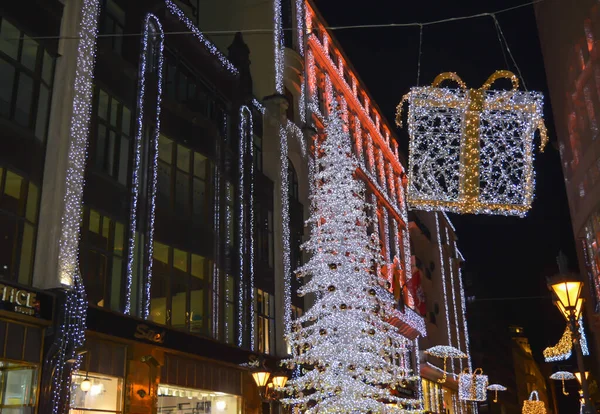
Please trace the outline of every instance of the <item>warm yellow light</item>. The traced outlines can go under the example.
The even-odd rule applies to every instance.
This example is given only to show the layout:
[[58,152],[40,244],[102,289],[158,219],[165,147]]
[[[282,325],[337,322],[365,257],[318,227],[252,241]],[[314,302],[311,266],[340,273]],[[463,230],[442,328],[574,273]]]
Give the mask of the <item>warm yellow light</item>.
[[258,371],[252,373],[252,376],[256,383],[258,387],[262,387],[266,386],[267,383],[270,376],[270,372],[266,371]]
[[88,392],[91,388],[92,385],[90,380],[86,377],[81,383],[80,385],[80,389],[84,392]]
[[[581,386],[581,373],[579,372],[575,372],[574,374]],[[587,380],[589,376],[589,372],[587,370],[585,373],[585,377]]]
[[274,386],[275,389],[282,388],[284,387],[288,379],[287,376],[283,375],[277,375],[272,378],[272,382]]
[[569,310],[576,306],[577,301],[579,298],[581,292],[582,284],[580,281],[566,281],[553,284],[551,287],[558,299],[562,304],[565,309]]

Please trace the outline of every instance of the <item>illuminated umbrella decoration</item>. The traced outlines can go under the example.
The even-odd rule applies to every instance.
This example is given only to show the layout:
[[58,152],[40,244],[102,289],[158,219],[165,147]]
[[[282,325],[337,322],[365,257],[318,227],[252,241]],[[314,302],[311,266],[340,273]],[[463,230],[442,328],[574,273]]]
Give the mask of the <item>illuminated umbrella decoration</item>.
[[495,404],[498,400],[498,391],[506,391],[507,389],[506,387],[500,384],[490,384],[487,388],[487,390],[494,391],[494,397],[493,401]]
[[565,371],[558,371],[550,376],[550,379],[557,380],[561,380],[562,384],[562,391],[564,395],[569,395],[565,388],[565,384],[564,381],[567,380],[572,380],[576,378],[571,372]]
[[443,371],[444,373],[442,379],[438,379],[438,383],[443,383],[446,381],[447,377],[446,367],[448,358],[467,358],[467,354],[454,347],[450,346],[443,345],[439,345],[430,348],[424,351],[425,354],[444,359],[443,360]]

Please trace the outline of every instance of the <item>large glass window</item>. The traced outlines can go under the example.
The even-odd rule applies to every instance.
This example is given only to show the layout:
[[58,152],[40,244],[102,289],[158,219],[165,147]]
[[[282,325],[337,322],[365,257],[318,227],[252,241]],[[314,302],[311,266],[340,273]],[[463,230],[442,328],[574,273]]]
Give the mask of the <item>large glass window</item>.
[[38,187],[16,172],[0,167],[0,273],[4,278],[24,284],[31,284],[37,225],[39,199],[39,192]]
[[209,414],[221,413],[224,414],[237,414],[241,412],[240,397],[234,395],[218,392],[186,388],[163,384],[159,384],[158,391],[158,412],[163,414],[172,413]]
[[30,130],[38,140],[42,141],[46,138],[55,59],[36,41],[32,39],[5,18],[0,18],[0,116],[10,119],[21,126]]
[[99,169],[105,172],[122,184],[126,186],[129,174],[129,156],[131,143],[132,121],[132,117],[131,110],[105,91],[97,87],[95,96],[97,126],[96,135],[96,141],[92,152],[95,166]]
[[275,310],[274,296],[260,289],[255,289],[255,341],[258,351],[267,354],[271,354],[275,352]]
[[125,229],[124,224],[98,212],[90,208],[85,207],[82,228],[82,237],[80,259],[88,299],[91,304],[102,307],[106,307],[116,311],[120,311],[122,302],[122,289],[125,272],[124,270],[126,258],[124,256],[126,248],[124,239]]
[[99,414],[119,413],[123,413],[123,379],[96,373],[84,373],[80,371],[72,376],[70,409],[69,414],[101,413]]
[[38,378],[38,367],[34,365],[19,363],[0,361],[0,412],[9,414],[16,413],[33,413],[36,405],[36,401]]
[[256,256],[258,261],[269,268],[273,268],[273,213],[272,206],[268,206],[256,200],[255,204],[256,230],[256,235],[255,239],[256,247]]
[[102,41],[106,41],[110,42],[111,48],[114,52],[120,55],[122,52],[122,45],[125,22],[125,13],[121,7],[113,0],[106,0],[101,8],[103,12],[101,20],[101,26],[100,30],[101,34],[110,34],[115,36],[104,37]]
[[209,217],[212,206],[211,199],[212,189],[213,163],[205,156],[199,153],[179,144],[163,135],[159,139],[158,188],[158,200],[159,206],[169,211],[173,211],[180,217],[192,217],[196,223],[209,223]]
[[207,335],[211,335],[210,305],[211,290],[209,272],[211,265],[211,261],[202,256],[181,250],[155,241],[153,252],[153,273],[151,289],[150,319],[156,323],[167,325],[180,329]]

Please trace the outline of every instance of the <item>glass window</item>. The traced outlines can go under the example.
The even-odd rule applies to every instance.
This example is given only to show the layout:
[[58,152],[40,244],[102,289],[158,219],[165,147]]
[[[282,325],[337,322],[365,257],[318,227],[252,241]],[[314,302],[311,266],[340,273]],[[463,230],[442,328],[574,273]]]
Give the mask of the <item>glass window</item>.
[[33,412],[35,409],[38,384],[38,366],[32,365],[0,361],[0,412],[15,413]]
[[122,53],[122,36],[117,36],[124,33],[125,19],[125,13],[121,7],[113,0],[105,0],[103,6],[101,8],[102,12],[100,34],[113,34],[118,35],[104,38],[106,42],[109,42],[111,48],[115,53],[120,54]]
[[[72,375],[71,390],[70,397],[71,397],[69,414],[97,413],[107,414],[110,413],[122,413],[123,395],[123,379],[95,373],[84,373],[81,371]],[[84,381],[89,381],[89,388],[87,391],[81,388]]]
[[96,116],[97,126],[96,143],[91,147],[95,149],[93,156],[94,165],[114,178],[122,185],[126,185],[129,177],[129,157],[131,141],[131,111],[116,99],[103,90],[99,89],[96,94],[95,99],[97,118]]
[[156,323],[167,325],[192,332],[211,335],[211,327],[208,309],[210,290],[210,278],[206,277],[210,265],[210,261],[201,256],[175,248],[155,241],[153,252],[153,275],[151,285],[151,305],[150,318]]
[[124,240],[124,224],[100,213],[86,206],[84,213],[80,259],[83,276],[89,303],[94,305],[109,308],[116,311],[121,311],[124,268],[124,257],[125,251]]
[[[209,414],[213,413],[232,414],[237,414],[242,411],[240,397],[234,395],[218,392],[187,388],[163,384],[159,384],[158,391],[158,413],[172,413]],[[181,407],[181,409],[172,409],[175,407]]]
[[36,226],[39,202],[38,197],[38,187],[17,173],[0,167],[0,236],[0,275],[10,280],[30,285],[31,281],[36,234]]
[[258,351],[267,354],[275,353],[275,343],[274,300],[274,296],[260,289],[255,289],[255,333],[254,333]]
[[39,140],[45,140],[48,116],[50,108],[49,104],[54,66],[54,58],[35,40],[28,36],[7,20],[0,18],[0,115],[7,118],[32,131]]

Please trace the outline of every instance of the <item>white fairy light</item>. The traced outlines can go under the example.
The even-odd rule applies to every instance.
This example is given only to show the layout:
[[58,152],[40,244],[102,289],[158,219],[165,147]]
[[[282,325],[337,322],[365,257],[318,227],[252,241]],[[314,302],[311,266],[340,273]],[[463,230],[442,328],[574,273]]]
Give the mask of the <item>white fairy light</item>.
[[150,291],[152,280],[152,261],[155,209],[158,154],[158,141],[160,133],[160,122],[162,87],[164,36],[163,30],[158,18],[152,14],[147,14],[144,23],[144,34],[142,38],[138,80],[137,127],[135,139],[135,151],[132,178],[132,197],[130,213],[130,230],[126,282],[126,300],[124,314],[130,314],[131,308],[132,281],[134,269],[136,237],[137,219],[137,211],[140,188],[140,174],[142,150],[142,142],[144,135],[145,95],[147,74],[150,69],[148,63],[149,47],[156,47],[151,40],[158,39],[158,50],[154,50],[152,54],[158,56],[156,71],[157,75],[157,97],[155,102],[156,124],[152,136],[153,159],[152,168],[150,204],[150,226],[148,238],[148,267],[146,272],[145,289],[146,297],[141,301],[144,305],[142,313],[144,318],[148,318],[150,302]]
[[[413,87],[399,105],[397,123],[401,125],[401,104],[408,99],[409,105],[408,123],[410,139],[409,146],[409,203],[412,207],[429,211],[448,211],[462,213],[515,215],[524,217],[531,205],[535,180],[533,146],[534,133],[539,128],[542,138],[542,150],[547,138],[542,113],[543,96],[539,93],[518,91],[518,78],[509,71],[498,71],[489,78],[481,89],[467,90],[465,85],[455,73],[445,73],[439,76],[432,86]],[[510,78],[513,83],[513,89],[509,91],[490,90],[491,83],[500,78]],[[461,86],[457,89],[437,87],[444,80],[454,80]]]
[[[213,291],[212,310],[213,336],[218,339],[220,332],[219,320],[220,320],[219,312],[220,306],[220,250],[220,239],[221,229],[220,225],[221,185],[220,169],[217,166],[214,170],[214,189],[215,187],[213,203],[214,208],[213,229],[215,237],[215,243],[213,269]],[[217,139],[216,146],[216,153],[221,154],[221,142]],[[224,124],[223,127],[225,132],[227,129],[227,120],[226,118],[222,120]]]
[[61,285],[73,286],[75,276],[78,271],[78,257],[80,228],[82,213],[82,199],[84,186],[90,118],[92,106],[92,90],[96,53],[96,45],[99,8],[99,0],[83,0],[81,21],[78,32],[79,43],[77,53],[77,62],[73,89],[74,93],[71,119],[70,124],[70,139],[64,198],[65,206],[62,213],[61,222],[62,229],[60,237],[60,245],[58,261],[58,272]]
[[179,19],[186,27],[188,31],[192,32],[195,36],[211,54],[217,58],[224,68],[226,68],[230,73],[237,74],[239,73],[238,69],[234,66],[224,54],[209,40],[205,36],[198,28],[172,0],[165,0],[166,5],[169,12]]
[[[302,123],[306,123],[307,122],[306,117],[306,87],[305,83],[307,82],[302,81],[301,83],[301,87],[299,105],[298,107],[299,111],[300,119]],[[303,75],[306,76],[306,73]]]
[[288,119],[286,123],[286,130],[288,134],[294,136],[299,144],[302,156],[306,158],[307,152],[306,145],[303,133],[301,129],[293,122]]
[[250,349],[255,350],[255,324],[254,317],[255,307],[254,303],[255,299],[254,290],[254,233],[255,229],[254,224],[254,165],[253,142],[253,120],[252,111],[244,104],[240,109],[240,133],[248,137],[246,144],[241,148],[240,155],[240,163],[244,164],[242,159],[247,149],[249,155],[250,177],[250,191],[248,203],[249,205],[249,227],[250,239],[248,245],[249,260],[248,261],[249,273],[250,317]]
[[[245,197],[245,170],[246,144],[248,137],[248,126],[251,115],[250,111],[247,106],[243,105],[239,111],[238,140],[238,210],[239,229],[240,237],[238,237],[239,292],[238,297],[238,347],[243,347],[244,331],[244,317],[246,295],[245,264],[246,247],[244,234],[246,226],[245,215],[246,202]],[[252,338],[255,330],[251,329],[251,350],[253,347],[253,340]],[[251,325],[254,318],[254,313],[250,311]],[[253,300],[249,303],[252,310],[253,307]],[[253,138],[250,134],[249,138],[250,142]]]
[[[465,340],[465,352],[468,356],[467,362],[469,370],[472,370],[472,366],[470,352],[470,347],[468,330],[466,312],[466,303],[464,290],[463,286],[461,266],[458,266],[458,278],[460,293],[460,303],[462,314],[463,331],[463,335]],[[455,242],[455,249],[458,253],[456,246],[456,239]]]
[[448,343],[451,344],[451,334],[449,313],[448,306],[448,301],[446,285],[445,264],[445,257],[443,251],[441,236],[440,231],[440,226],[438,214],[434,212],[436,224],[436,230],[438,245],[440,261],[440,270],[442,282],[443,290],[445,312],[447,329],[448,337]]
[[[452,303],[453,307],[454,317],[456,332],[456,345],[458,349],[461,349],[460,332],[460,325],[458,322],[458,314],[456,296],[455,286],[454,279],[454,258],[450,256],[448,259],[449,263],[449,270],[450,286],[452,293]],[[451,240],[448,227],[445,227],[446,239],[449,244]],[[462,360],[459,360],[459,367],[462,372]]]
[[259,110],[260,113],[263,114],[265,113],[265,107],[255,98],[253,98],[252,101],[252,103],[257,110]]
[[283,34],[282,17],[281,0],[273,0],[274,28],[273,38],[274,44],[274,53],[275,75],[275,88],[278,94],[283,94],[284,88],[284,76],[285,64],[284,53]]
[[299,55],[304,57],[305,26],[305,4],[304,0],[295,0],[296,12],[297,35],[298,51]]
[[289,166],[288,153],[288,133],[284,127],[280,127],[279,131],[280,145],[280,166],[281,194],[282,192],[281,201],[282,236],[283,258],[282,256],[283,265],[283,272],[284,292],[283,296],[284,302],[284,336],[290,333],[292,320],[291,283],[290,240],[289,198],[287,194],[289,184],[288,181],[288,170]]
[[[364,413],[370,411],[380,413],[393,413],[410,412],[404,406],[418,409],[421,403],[420,399],[401,398],[391,395],[389,387],[399,386],[405,378],[415,379],[407,368],[406,357],[410,342],[399,333],[394,326],[384,321],[388,309],[393,308],[393,296],[378,284],[377,275],[371,273],[369,265],[380,261],[375,239],[368,236],[366,227],[368,221],[364,206],[364,183],[351,177],[357,167],[356,159],[351,156],[350,136],[344,127],[334,100],[326,125],[326,139],[320,144],[323,155],[316,155],[319,167],[315,171],[316,186],[312,198],[315,208],[308,222],[312,224],[311,239],[302,245],[304,250],[312,253],[310,260],[298,269],[298,274],[309,279],[299,290],[300,295],[313,294],[317,296],[315,304],[303,315],[294,321],[294,329],[287,336],[293,352],[293,358],[285,362],[290,368],[300,365],[314,368],[304,371],[302,375],[289,381],[286,390],[292,397],[281,400],[286,404],[295,406],[305,413],[327,412]],[[386,403],[397,403],[394,408]]]

